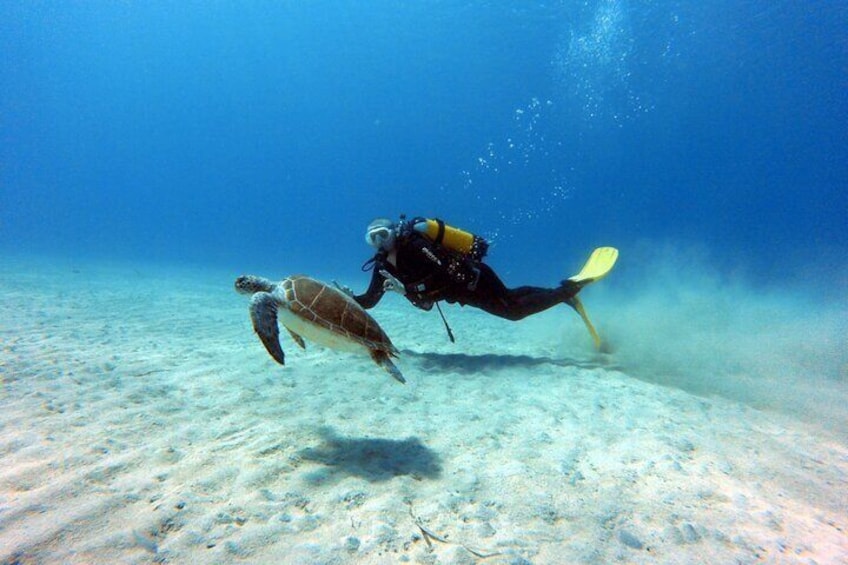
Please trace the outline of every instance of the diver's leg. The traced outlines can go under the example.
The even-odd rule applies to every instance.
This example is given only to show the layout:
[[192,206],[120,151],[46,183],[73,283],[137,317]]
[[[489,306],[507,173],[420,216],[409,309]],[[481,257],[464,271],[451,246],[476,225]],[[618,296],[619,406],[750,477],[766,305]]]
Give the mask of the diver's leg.
[[565,302],[575,294],[570,292],[564,287],[556,288],[522,287],[518,293],[510,291],[510,309],[511,319],[520,319],[541,312],[559,304]]
[[475,292],[464,298],[463,303],[480,308],[489,313],[507,319],[515,321],[548,309],[569,299],[575,295],[579,289],[570,285],[564,285],[557,288],[546,288],[525,286],[514,289],[508,289],[490,267],[484,264],[481,267],[481,275]]

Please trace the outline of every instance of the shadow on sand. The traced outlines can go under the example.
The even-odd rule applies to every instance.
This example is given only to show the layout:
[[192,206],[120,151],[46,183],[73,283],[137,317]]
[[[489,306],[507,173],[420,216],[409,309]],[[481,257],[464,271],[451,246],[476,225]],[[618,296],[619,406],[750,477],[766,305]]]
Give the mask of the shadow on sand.
[[325,427],[319,430],[323,444],[319,447],[302,449],[298,455],[304,460],[316,462],[326,466],[326,468],[309,474],[307,480],[318,483],[345,475],[358,476],[372,482],[384,481],[400,475],[408,475],[417,479],[435,479],[441,476],[442,468],[440,459],[436,453],[422,444],[418,438],[408,438],[404,440],[397,440],[373,438],[358,438],[339,436],[331,428]]
[[551,365],[565,367],[574,367],[588,369],[619,369],[613,363],[605,362],[607,357],[599,356],[597,361],[589,360],[580,360],[568,358],[535,357],[527,355],[446,353],[418,352],[406,349],[401,351],[402,355],[419,360],[423,369],[437,371],[451,371],[465,373],[477,373],[494,370],[513,369],[527,369],[543,365]]

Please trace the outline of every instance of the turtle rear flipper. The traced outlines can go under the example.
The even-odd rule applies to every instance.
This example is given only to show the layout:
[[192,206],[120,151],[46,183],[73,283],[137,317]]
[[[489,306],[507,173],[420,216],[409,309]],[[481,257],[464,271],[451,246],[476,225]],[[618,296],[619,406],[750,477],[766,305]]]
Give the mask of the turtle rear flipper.
[[298,334],[290,329],[287,328],[292,338],[301,348],[305,350],[306,348],[305,342],[303,338]]
[[284,354],[279,341],[279,330],[277,320],[277,304],[276,300],[270,293],[264,292],[258,292],[251,297],[250,310],[251,318],[254,329],[268,352],[279,364],[284,365]]
[[398,368],[394,365],[389,356],[385,351],[375,349],[371,351],[371,356],[374,361],[383,368],[394,378],[401,383],[406,383],[405,379]]

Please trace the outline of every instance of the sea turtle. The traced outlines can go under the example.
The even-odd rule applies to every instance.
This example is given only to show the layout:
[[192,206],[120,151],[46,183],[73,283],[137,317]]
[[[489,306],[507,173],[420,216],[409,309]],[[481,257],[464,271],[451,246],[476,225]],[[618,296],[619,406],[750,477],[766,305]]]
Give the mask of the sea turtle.
[[340,290],[304,275],[291,276],[276,283],[258,276],[246,275],[236,278],[235,287],[237,292],[251,295],[250,312],[254,329],[270,355],[280,364],[284,364],[284,354],[279,341],[278,320],[289,332],[294,340],[301,348],[305,348],[304,337],[330,348],[346,351],[367,353],[379,365],[398,381],[405,384],[405,379],[389,357],[397,357],[398,351],[376,321],[352,298]]

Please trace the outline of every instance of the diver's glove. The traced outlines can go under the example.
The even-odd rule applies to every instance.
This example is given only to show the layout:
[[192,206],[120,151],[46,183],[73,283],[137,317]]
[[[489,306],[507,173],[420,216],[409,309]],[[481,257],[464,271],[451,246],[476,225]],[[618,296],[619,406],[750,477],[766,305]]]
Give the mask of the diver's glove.
[[332,281],[336,288],[348,296],[354,298],[355,294],[351,288],[345,285],[340,284],[335,280]]
[[392,275],[386,270],[380,270],[379,273],[386,279],[383,284],[384,291],[393,291],[405,296],[406,292],[405,285],[398,279]]

